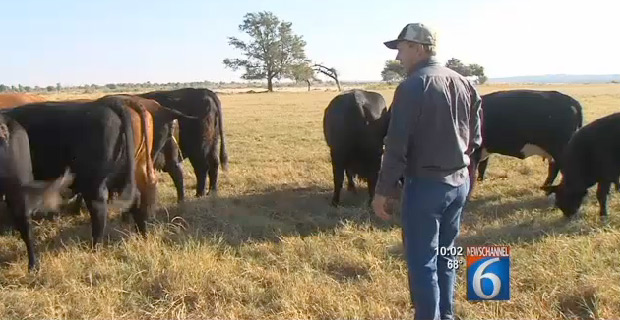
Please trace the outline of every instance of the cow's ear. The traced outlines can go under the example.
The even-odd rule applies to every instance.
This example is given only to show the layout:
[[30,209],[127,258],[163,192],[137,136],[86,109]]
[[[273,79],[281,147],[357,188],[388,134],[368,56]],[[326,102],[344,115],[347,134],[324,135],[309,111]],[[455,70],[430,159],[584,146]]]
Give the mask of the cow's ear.
[[546,195],[548,196],[553,193],[556,193],[558,190],[558,185],[547,185],[540,188],[544,191],[545,191]]

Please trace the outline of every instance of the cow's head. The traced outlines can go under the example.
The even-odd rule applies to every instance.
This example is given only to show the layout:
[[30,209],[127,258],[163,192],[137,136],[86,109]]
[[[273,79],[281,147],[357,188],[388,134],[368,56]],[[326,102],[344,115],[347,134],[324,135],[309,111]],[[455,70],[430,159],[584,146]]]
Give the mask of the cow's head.
[[563,213],[565,217],[571,217],[575,215],[578,211],[581,205],[583,200],[587,193],[587,189],[585,190],[572,190],[566,187],[565,183],[560,183],[562,184],[556,185],[543,186],[542,188],[546,193],[547,196],[554,194],[555,196],[555,206],[560,209]]
[[64,174],[60,177],[52,181],[33,181],[22,186],[22,190],[25,194],[28,205],[33,209],[38,209],[56,211],[58,210],[63,201],[63,195],[72,183],[74,178],[74,175],[70,173],[68,167]]

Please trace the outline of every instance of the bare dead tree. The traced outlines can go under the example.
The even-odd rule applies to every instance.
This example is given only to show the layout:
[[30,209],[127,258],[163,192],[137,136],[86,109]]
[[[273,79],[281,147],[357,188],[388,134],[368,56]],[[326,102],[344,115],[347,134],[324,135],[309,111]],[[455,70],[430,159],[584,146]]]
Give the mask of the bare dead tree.
[[329,68],[324,66],[320,64],[314,64],[313,67],[314,70],[323,74],[335,80],[336,83],[339,91],[342,91],[341,88],[338,78],[338,76],[337,72],[335,68]]

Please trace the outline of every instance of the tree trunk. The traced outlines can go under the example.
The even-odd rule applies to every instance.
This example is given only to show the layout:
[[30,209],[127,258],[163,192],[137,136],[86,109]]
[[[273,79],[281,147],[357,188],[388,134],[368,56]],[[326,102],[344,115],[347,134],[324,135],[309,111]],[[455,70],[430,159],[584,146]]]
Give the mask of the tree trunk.
[[311,84],[309,80],[306,80],[308,88],[308,91],[310,91]]
[[268,77],[268,92],[273,92],[273,88],[272,77]]

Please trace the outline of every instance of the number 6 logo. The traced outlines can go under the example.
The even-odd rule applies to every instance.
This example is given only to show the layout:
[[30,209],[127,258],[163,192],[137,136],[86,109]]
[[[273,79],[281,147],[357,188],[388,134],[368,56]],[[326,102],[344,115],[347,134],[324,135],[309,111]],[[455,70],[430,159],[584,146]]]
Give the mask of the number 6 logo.
[[[486,268],[490,265],[501,260],[498,258],[492,258],[480,264],[473,276],[473,289],[476,295],[482,298],[486,299],[490,299],[495,297],[499,294],[501,287],[501,280],[496,274],[492,273],[483,273]],[[482,289],[482,279],[490,279],[493,285],[493,292],[489,295],[485,295]]]

